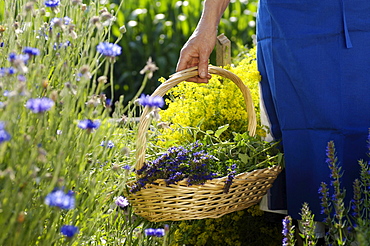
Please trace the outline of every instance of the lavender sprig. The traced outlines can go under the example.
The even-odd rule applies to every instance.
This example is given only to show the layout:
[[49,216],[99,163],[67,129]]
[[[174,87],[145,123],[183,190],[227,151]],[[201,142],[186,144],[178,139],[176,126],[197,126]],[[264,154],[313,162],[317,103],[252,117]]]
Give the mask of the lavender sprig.
[[290,216],[286,216],[283,220],[282,222],[283,226],[283,230],[282,231],[283,237],[282,246],[294,246],[296,241],[294,236],[295,230],[295,226],[292,225],[292,219]]
[[210,167],[215,157],[200,149],[202,144],[196,142],[185,147],[184,146],[172,147],[168,149],[166,153],[165,153],[155,160],[145,163],[142,168],[136,171],[136,173],[140,178],[137,180],[135,185],[131,188],[131,192],[136,192],[144,188],[146,184],[155,184],[156,179],[164,179],[166,185],[174,184],[186,178],[188,186],[196,184],[204,184],[207,180],[211,180],[218,175],[212,172]]

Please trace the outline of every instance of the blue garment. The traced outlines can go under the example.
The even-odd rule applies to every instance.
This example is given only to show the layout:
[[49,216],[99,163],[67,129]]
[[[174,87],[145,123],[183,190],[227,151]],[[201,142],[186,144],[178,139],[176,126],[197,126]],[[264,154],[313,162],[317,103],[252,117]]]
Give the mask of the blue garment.
[[330,172],[326,162],[326,146],[329,141],[334,140],[339,162],[344,172],[342,182],[347,191],[347,205],[352,196],[352,184],[355,178],[359,177],[358,159],[367,160],[367,141],[370,125],[370,104],[367,98],[370,94],[370,0],[260,0],[257,21],[257,58],[259,70],[262,76],[261,87],[262,95],[271,126],[272,135],[277,139],[281,138],[286,160],[286,191],[288,212],[294,219],[300,219],[302,204],[306,201],[315,215],[315,220],[322,220],[320,201],[318,192],[321,182],[330,183]]

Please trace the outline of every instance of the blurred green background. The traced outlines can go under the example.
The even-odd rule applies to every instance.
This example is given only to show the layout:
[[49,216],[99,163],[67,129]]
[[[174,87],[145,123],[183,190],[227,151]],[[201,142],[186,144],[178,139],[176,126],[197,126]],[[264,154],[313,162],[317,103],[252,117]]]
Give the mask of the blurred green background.
[[[168,0],[123,0],[122,6],[118,10],[117,19],[113,28],[112,41],[120,35],[119,27],[126,26],[126,32],[118,43],[122,48],[122,54],[117,61],[115,65],[115,99],[124,94],[126,102],[132,98],[140,86],[143,76],[139,72],[145,65],[150,56],[160,70],[155,72],[153,77],[148,83],[144,91],[148,94],[152,93],[159,84],[158,78],[162,77],[167,78],[171,74],[175,72],[176,65],[180,50],[195,28],[202,12],[203,5],[203,1],[197,0],[182,1]],[[232,57],[235,59],[253,45],[255,33],[255,20],[257,9],[257,0],[232,0],[229,6],[224,14],[219,27],[219,34],[224,33],[232,42]],[[215,53],[214,51],[209,62],[215,65]],[[121,0],[111,0],[111,4],[118,6]]]

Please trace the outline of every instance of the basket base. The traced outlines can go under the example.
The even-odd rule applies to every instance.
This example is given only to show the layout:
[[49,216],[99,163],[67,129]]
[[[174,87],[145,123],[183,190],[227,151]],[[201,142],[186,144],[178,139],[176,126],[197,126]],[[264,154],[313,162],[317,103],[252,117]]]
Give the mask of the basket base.
[[273,182],[282,169],[279,165],[274,167],[256,170],[246,173],[239,174],[235,177],[228,193],[223,193],[223,188],[227,177],[207,181],[204,185],[187,186],[186,181],[182,181],[175,185],[166,186],[164,182],[158,181],[158,185],[147,185],[146,188],[128,196],[129,201],[135,209],[136,214],[153,222],[188,220],[210,218],[218,218],[226,214],[237,211],[242,210],[259,203],[263,197],[272,186]]

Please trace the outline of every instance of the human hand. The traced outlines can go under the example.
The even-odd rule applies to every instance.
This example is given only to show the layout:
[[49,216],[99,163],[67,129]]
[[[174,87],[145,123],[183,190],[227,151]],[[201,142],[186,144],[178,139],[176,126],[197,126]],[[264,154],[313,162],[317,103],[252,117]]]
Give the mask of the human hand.
[[216,38],[217,30],[205,30],[201,31],[197,29],[185,44],[181,50],[179,60],[177,66],[176,71],[179,71],[196,66],[198,66],[198,71],[199,75],[191,78],[186,81],[192,82],[201,83],[207,83],[211,76],[208,72],[208,63],[209,57],[216,43]]

